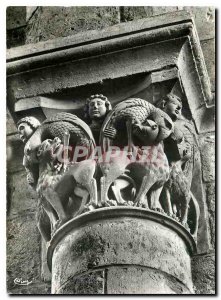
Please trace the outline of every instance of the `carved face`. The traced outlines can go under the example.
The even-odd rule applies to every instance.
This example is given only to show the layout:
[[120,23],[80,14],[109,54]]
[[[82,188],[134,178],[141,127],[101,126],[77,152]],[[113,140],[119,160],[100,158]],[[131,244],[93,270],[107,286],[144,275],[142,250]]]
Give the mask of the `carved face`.
[[30,138],[34,131],[30,125],[24,122],[25,123],[21,123],[18,127],[18,130],[19,136],[22,141],[23,142],[25,143]]
[[176,121],[179,116],[181,115],[182,105],[178,100],[173,99],[173,100],[168,101],[165,105],[163,110],[170,116],[173,121]]
[[159,127],[157,123],[151,120],[146,120],[142,125],[140,124],[135,124],[133,127],[133,134],[143,141],[143,145],[150,145],[154,142],[155,142],[159,132]]
[[61,145],[61,140],[57,137],[53,139],[55,140],[48,139],[44,140],[41,144],[38,149],[37,156],[39,158],[44,160],[50,159],[48,160],[55,158],[55,155],[56,153],[59,149]]
[[99,119],[105,116],[107,110],[106,108],[105,101],[99,98],[94,98],[94,99],[90,101],[89,106],[89,115],[91,119]]

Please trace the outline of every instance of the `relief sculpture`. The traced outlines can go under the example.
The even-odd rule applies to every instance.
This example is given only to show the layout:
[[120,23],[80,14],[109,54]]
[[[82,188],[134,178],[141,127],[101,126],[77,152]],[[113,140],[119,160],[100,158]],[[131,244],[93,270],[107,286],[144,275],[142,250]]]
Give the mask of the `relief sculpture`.
[[191,190],[192,172],[194,165],[194,150],[197,144],[197,140],[188,123],[182,116],[182,102],[179,97],[169,94],[155,106],[146,100],[138,98],[132,98],[122,101],[112,108],[110,101],[103,94],[96,94],[88,98],[85,105],[85,121],[70,113],[59,113],[40,124],[37,119],[30,117],[22,118],[18,124],[18,130],[21,138],[25,144],[23,163],[28,173],[28,183],[37,191],[39,198],[39,203],[37,216],[39,229],[45,240],[49,241],[57,229],[69,220],[83,213],[104,207],[117,206],[123,206],[138,207],[164,214],[182,224],[196,239],[198,230],[199,206]]

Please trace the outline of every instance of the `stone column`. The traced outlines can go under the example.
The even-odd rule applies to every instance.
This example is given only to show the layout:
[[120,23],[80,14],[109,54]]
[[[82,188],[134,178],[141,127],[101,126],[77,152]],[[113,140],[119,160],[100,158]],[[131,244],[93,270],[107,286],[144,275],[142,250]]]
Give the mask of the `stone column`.
[[48,248],[48,264],[52,271],[52,294],[189,294],[193,293],[190,258],[191,254],[195,249],[195,243],[191,235],[181,224],[170,218],[157,212],[145,210],[141,208],[116,207],[99,209],[82,215],[71,220],[60,228],[53,237]]

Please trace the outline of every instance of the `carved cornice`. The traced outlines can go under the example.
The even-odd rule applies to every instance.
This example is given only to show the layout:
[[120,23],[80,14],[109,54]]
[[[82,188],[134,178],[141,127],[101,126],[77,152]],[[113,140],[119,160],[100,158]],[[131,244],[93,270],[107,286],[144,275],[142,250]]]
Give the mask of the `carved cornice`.
[[[186,94],[192,115],[198,132],[213,131],[213,99],[210,87],[210,83],[194,21],[189,13],[181,11],[173,13],[113,26],[100,31],[91,31],[63,38],[42,42],[32,45],[27,45],[8,50],[7,55],[8,97],[10,110],[14,110],[14,105],[18,100],[27,99],[27,109],[36,107],[36,97],[48,95],[91,84],[98,84],[104,80],[120,78],[132,75],[151,72],[176,67]],[[206,118],[207,123],[204,127]]]

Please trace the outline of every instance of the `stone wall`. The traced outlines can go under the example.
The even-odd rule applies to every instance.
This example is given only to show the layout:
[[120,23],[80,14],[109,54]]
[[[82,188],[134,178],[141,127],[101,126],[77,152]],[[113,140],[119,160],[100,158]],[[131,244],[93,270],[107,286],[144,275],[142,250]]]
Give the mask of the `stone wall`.
[[[116,24],[163,14],[178,10],[186,10],[192,12],[194,16],[211,83],[212,92],[215,93],[215,10],[211,7],[25,7],[8,7],[7,12],[7,44],[8,48],[30,43],[35,43],[59,37],[72,35],[84,31],[94,29],[98,30]],[[43,254],[41,249],[40,236],[35,224],[36,197],[26,182],[26,174],[22,166],[23,146],[18,137],[14,123],[7,112],[7,180],[8,184],[7,189],[8,225],[7,229],[8,239],[7,254],[8,276],[8,291],[14,294],[18,293],[29,294],[41,294],[50,293],[50,283],[43,281],[41,274],[43,269],[44,276],[48,278],[45,266],[41,266],[41,258]],[[195,292],[199,294],[213,294],[215,290],[215,268],[214,261],[215,239],[215,132],[200,135],[200,141],[202,165],[202,176],[208,209],[208,220],[210,228],[210,252],[195,256],[192,263]],[[32,280],[33,284],[21,290],[14,283],[15,277]]]

